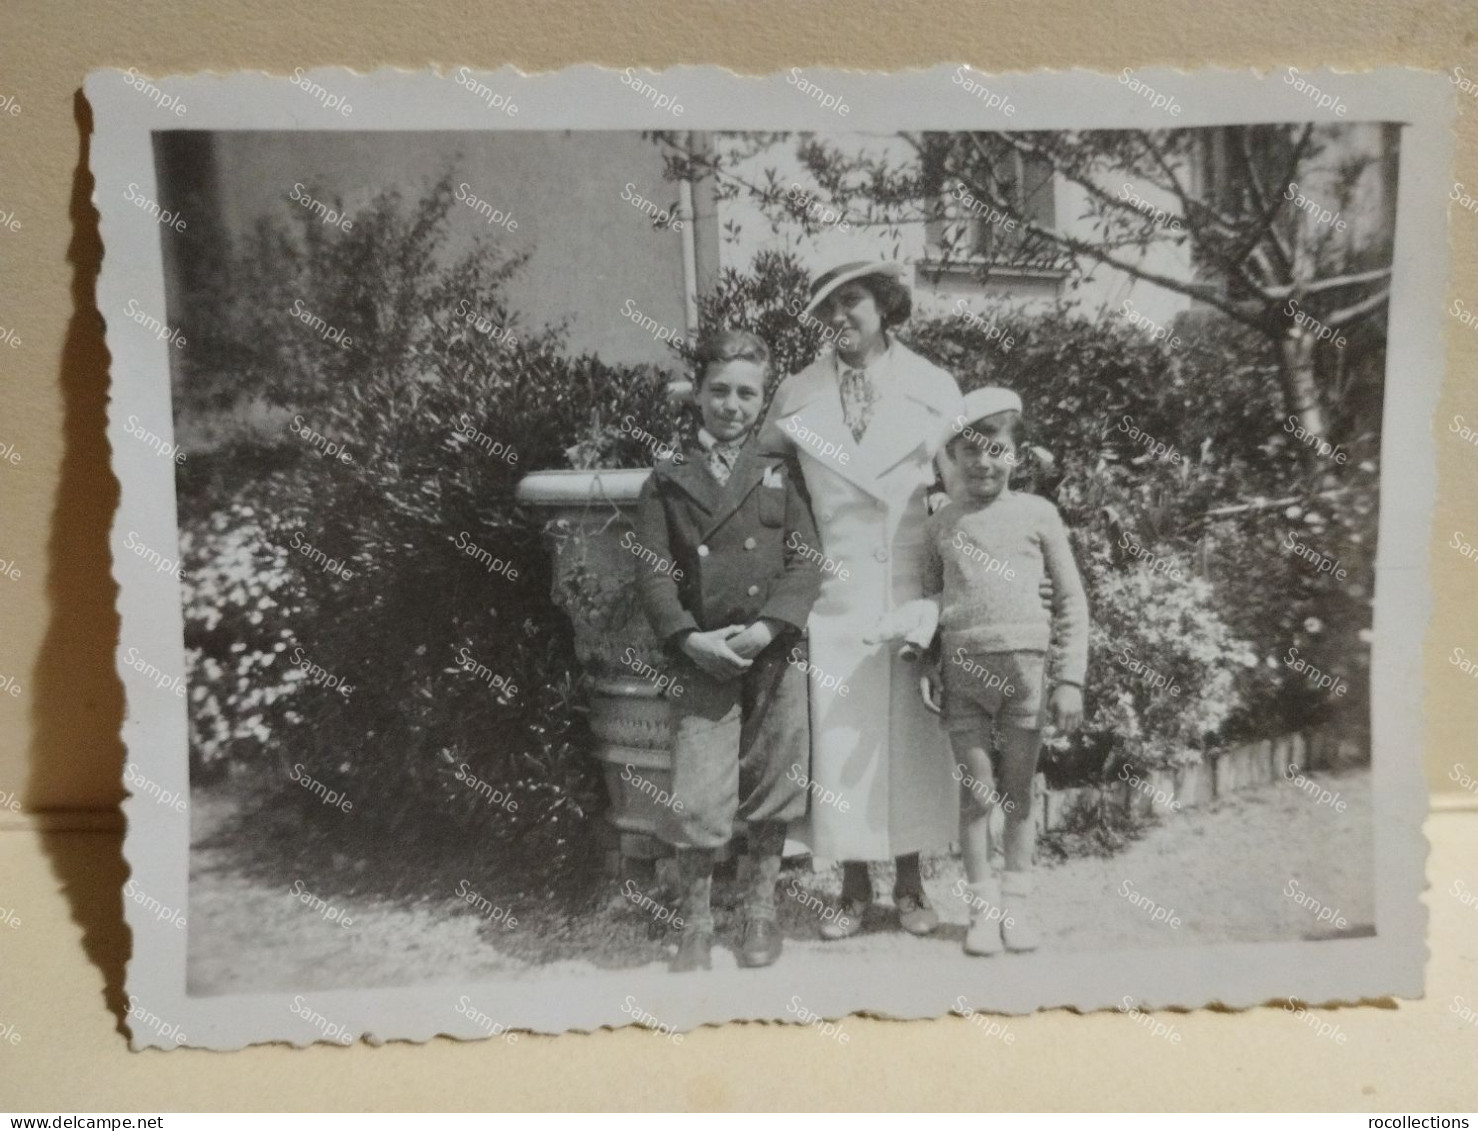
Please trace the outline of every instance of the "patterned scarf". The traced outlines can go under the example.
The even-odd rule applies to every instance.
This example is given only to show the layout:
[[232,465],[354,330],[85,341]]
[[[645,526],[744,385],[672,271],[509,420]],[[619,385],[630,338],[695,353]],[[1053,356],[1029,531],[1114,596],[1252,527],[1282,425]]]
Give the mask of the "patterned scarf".
[[844,421],[852,433],[855,442],[860,442],[870,422],[874,407],[880,396],[876,384],[865,369],[856,369],[838,362],[839,384]]
[[705,451],[706,467],[717,483],[722,486],[726,485],[743,449],[749,434],[732,441],[720,441],[705,429],[699,429],[698,438]]

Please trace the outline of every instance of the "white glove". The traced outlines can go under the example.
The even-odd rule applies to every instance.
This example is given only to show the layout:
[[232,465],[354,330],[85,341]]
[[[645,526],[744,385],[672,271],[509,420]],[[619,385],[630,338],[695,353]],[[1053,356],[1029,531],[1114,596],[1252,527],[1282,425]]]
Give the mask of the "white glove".
[[863,644],[903,642],[906,651],[922,652],[928,648],[938,627],[940,612],[938,602],[930,598],[921,598],[904,603],[882,617],[872,631],[863,637]]

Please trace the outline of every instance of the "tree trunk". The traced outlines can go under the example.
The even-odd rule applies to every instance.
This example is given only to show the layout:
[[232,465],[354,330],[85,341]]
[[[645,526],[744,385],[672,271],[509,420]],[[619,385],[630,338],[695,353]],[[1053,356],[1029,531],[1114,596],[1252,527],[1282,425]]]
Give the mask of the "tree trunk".
[[[1326,424],[1315,378],[1314,353],[1317,342],[1316,335],[1301,327],[1293,326],[1288,329],[1280,341],[1281,378],[1287,410],[1309,435],[1326,442]],[[1309,462],[1317,456],[1314,445],[1304,444],[1305,462]]]

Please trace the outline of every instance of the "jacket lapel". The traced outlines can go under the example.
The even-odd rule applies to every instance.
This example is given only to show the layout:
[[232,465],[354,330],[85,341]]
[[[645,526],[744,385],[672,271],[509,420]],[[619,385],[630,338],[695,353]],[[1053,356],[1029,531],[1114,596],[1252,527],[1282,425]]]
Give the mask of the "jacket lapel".
[[705,514],[711,515],[723,505],[724,492],[705,467],[706,454],[700,447],[684,450],[682,463],[671,461],[659,464],[657,473],[682,489]]
[[[743,448],[726,484],[722,487],[714,486],[719,493],[716,505],[711,511],[711,518],[702,531],[701,538],[705,540],[740,508],[752,490],[762,482],[764,475],[774,462],[772,454],[759,452],[757,438]],[[706,476],[712,484],[712,476]]]

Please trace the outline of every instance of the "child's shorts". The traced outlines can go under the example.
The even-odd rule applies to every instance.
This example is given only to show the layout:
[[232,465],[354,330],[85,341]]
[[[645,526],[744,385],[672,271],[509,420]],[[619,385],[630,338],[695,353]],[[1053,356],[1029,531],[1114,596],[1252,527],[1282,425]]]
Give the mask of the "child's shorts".
[[950,732],[984,729],[997,719],[1025,729],[1041,729],[1046,695],[1046,653],[1031,651],[985,652],[972,653],[957,648],[942,659],[943,725]]

